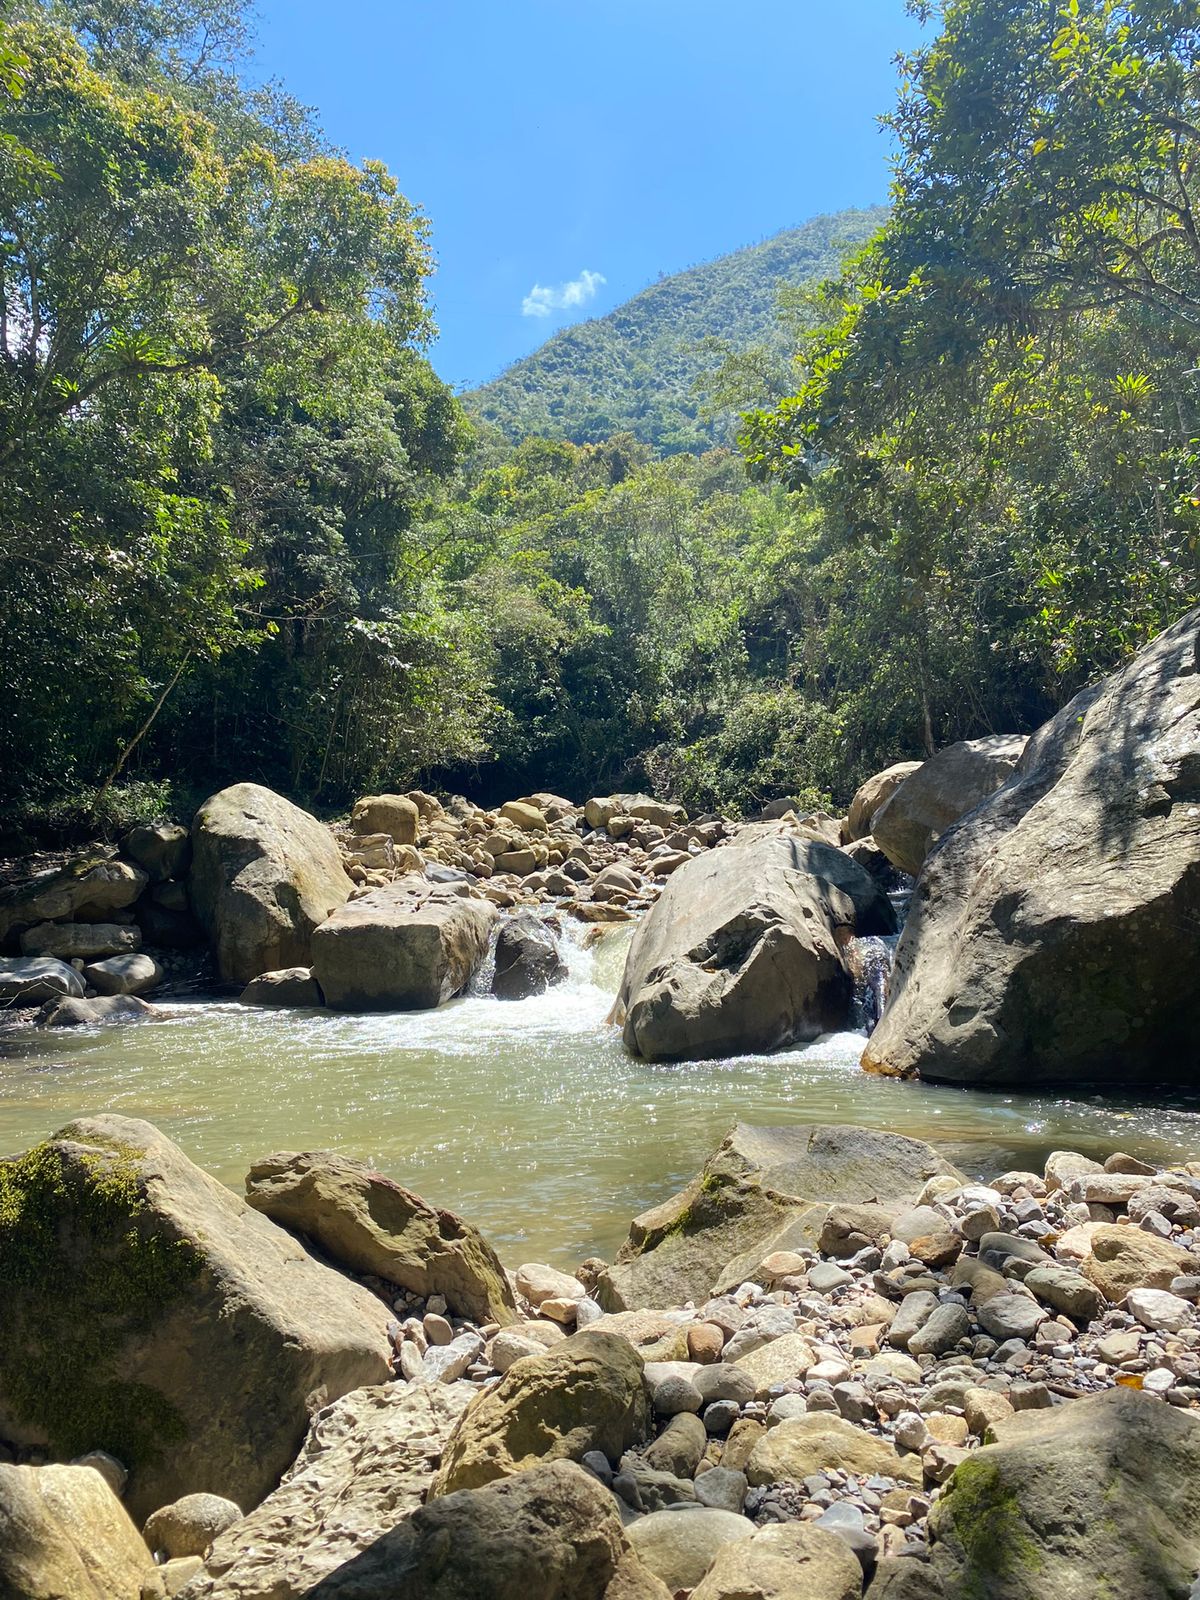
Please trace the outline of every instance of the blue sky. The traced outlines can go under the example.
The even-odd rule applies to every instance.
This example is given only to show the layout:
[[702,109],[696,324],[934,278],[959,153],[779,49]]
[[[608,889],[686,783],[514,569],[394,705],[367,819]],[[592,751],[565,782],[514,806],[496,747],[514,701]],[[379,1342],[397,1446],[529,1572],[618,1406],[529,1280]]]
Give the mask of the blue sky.
[[260,0],[260,70],[318,109],[325,132],[355,159],[382,158],[431,220],[439,270],[432,286],[441,336],[430,354],[443,379],[463,387],[485,380],[568,323],[612,308],[657,278],[740,247],[825,211],[884,200],[889,178],[887,141],[873,120],[895,100],[894,54],[920,37],[901,0],[762,0],[754,6],[715,0],[468,0]]

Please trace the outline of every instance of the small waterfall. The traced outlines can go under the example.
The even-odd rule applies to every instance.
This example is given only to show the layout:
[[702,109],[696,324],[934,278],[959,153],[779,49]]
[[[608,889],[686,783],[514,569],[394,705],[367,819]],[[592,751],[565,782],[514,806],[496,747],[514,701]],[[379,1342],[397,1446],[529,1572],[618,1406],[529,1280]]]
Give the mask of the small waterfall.
[[474,997],[491,995],[495,972],[497,944],[505,919],[501,918],[494,923],[490,934],[488,948],[483,960],[475,971],[465,991],[467,995]]
[[536,918],[554,942],[567,973],[555,987],[572,986],[587,986],[593,983],[595,963],[592,942],[587,941],[588,930],[573,920],[556,912],[543,912],[531,907],[523,907],[520,911],[504,916],[493,926],[486,955],[474,974],[465,992],[470,997],[487,997],[492,994],[495,975],[497,945],[502,929],[519,916]]
[[887,1001],[896,948],[899,934],[886,936],[862,936],[851,940],[848,949],[849,963],[855,975],[853,1026],[869,1035],[878,1024]]

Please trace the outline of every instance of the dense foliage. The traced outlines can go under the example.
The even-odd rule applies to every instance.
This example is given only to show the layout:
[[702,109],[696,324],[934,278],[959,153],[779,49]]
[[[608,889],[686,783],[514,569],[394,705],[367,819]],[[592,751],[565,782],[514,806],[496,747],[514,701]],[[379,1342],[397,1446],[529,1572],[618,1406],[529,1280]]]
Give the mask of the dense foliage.
[[[466,397],[468,408],[516,442],[534,435],[594,444],[622,431],[662,452],[695,451],[733,442],[737,417],[712,377],[721,357],[762,351],[774,357],[772,376],[788,373],[789,344],[779,313],[779,290],[819,282],[837,271],[848,248],[862,243],[880,226],[887,212],[877,207],[820,217],[757,244],[660,280],[607,315],[561,330],[533,353]],[[772,397],[771,388],[733,396],[749,405]]]

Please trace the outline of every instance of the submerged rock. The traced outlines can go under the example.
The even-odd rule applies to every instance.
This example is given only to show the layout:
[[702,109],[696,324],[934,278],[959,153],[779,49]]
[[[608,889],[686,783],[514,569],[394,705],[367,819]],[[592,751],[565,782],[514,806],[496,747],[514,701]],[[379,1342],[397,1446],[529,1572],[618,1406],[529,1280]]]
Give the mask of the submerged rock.
[[323,995],[309,968],[299,966],[261,974],[247,985],[240,997],[241,1004],[265,1008],[311,1009],[323,1007]]
[[498,911],[490,902],[461,895],[453,885],[433,885],[412,874],[387,887],[376,889],[342,907],[318,929],[312,940],[312,971],[329,1007],[338,1010],[431,1009],[463,992],[484,959]]
[[63,997],[49,1001],[41,1008],[34,1020],[37,1027],[58,1028],[115,1023],[133,1023],[151,1019],[164,1014],[133,994],[114,994],[91,998]]
[[870,1070],[947,1082],[1033,1085],[1074,1082],[1138,1084],[1193,1078],[1200,972],[1187,930],[1200,923],[1200,611],[1193,611],[1102,684],[1080,695],[1031,739],[1014,778],[944,837],[927,862],[897,953],[889,1005],[862,1058]]
[[299,1450],[312,1408],[360,1384],[382,1381],[390,1369],[386,1310],[372,1295],[310,1258],[293,1239],[191,1163],[177,1147],[146,1122],[110,1115],[77,1121],[25,1156],[0,1164],[0,1438],[67,1456],[104,1448],[130,1469],[125,1503],[138,1519],[188,1493],[218,1493],[250,1509],[273,1487]]
[[253,1164],[246,1180],[247,1202],[274,1222],[311,1238],[326,1256],[355,1272],[376,1275],[423,1298],[440,1293],[453,1313],[480,1321],[506,1324],[516,1319],[515,1298],[498,1256],[477,1229],[453,1212],[434,1207],[393,1180],[358,1161],[330,1152],[278,1153]]
[[125,1509],[99,1472],[90,1467],[57,1465],[37,1467],[0,1464],[0,1595],[12,1600],[152,1600],[163,1593],[151,1554]]
[[662,895],[638,926],[629,953],[616,1007],[627,1050],[651,1060],[702,1058],[769,1050],[846,1025],[853,996],[853,977],[843,955],[844,942],[855,934],[891,932],[896,926],[891,906],[875,882],[842,851],[773,825],[747,828],[732,847],[696,857],[669,877]]
[[192,832],[194,858],[190,879],[190,902],[214,947],[222,979],[246,984],[259,974],[309,962],[313,930],[346,902],[352,888],[331,832],[315,818],[265,787],[247,783],[230,787],[209,798],[195,815]]
[[949,828],[995,792],[1012,776],[1026,744],[1024,735],[997,735],[958,743],[943,748],[893,788],[891,795],[873,812],[871,831],[876,843],[898,869],[916,878],[934,845]]

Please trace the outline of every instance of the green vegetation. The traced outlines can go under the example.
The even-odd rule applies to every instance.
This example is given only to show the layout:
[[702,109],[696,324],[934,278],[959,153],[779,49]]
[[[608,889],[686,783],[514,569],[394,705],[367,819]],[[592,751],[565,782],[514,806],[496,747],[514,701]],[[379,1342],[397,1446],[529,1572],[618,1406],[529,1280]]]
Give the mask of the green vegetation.
[[[21,759],[0,765],[0,815],[104,826],[248,776],[329,809],[368,789],[433,785],[490,797],[646,786],[700,809],[749,810],[787,793],[806,806],[844,801],[870,770],[966,736],[1029,728],[1200,599],[1200,167],[1200,0],[917,4],[941,29],[905,66],[893,127],[900,153],[891,211],[841,213],[660,283],[607,317],[564,332],[460,406],[428,366],[427,226],[382,167],[349,165],[284,94],[243,90],[236,72],[247,39],[238,0],[132,5],[116,0],[27,0],[0,42],[0,254],[5,296],[0,358],[0,737]],[[727,419],[746,412],[735,452]]]
[[[660,452],[701,451],[714,444],[733,444],[738,404],[756,404],[786,393],[796,296],[781,308],[779,292],[819,283],[837,272],[846,253],[876,232],[888,213],[876,207],[823,216],[717,260],[663,278],[609,314],[560,331],[530,355],[464,398],[469,410],[516,442],[534,435],[596,444],[625,431]],[[724,383],[717,368],[725,361]]]

